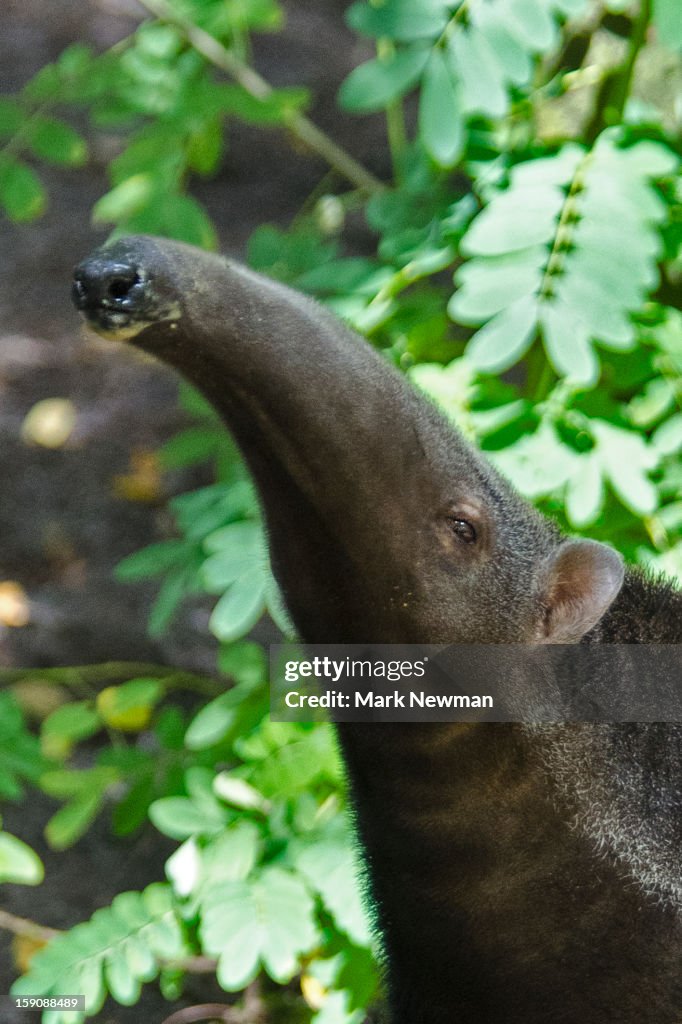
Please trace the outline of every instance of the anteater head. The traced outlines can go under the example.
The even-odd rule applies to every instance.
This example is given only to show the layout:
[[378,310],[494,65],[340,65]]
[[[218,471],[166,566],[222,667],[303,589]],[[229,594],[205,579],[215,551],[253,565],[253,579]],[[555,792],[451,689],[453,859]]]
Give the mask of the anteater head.
[[254,474],[266,515],[274,568],[301,636],[312,641],[445,642],[576,642],[592,629],[618,594],[623,578],[622,560],[610,547],[586,540],[568,540],[524,502],[439,413],[363,340],[309,299],[225,259],[167,240],[135,236],[98,250],[75,269],[73,301],[97,332],[127,340],[169,362],[205,392],[229,424]]

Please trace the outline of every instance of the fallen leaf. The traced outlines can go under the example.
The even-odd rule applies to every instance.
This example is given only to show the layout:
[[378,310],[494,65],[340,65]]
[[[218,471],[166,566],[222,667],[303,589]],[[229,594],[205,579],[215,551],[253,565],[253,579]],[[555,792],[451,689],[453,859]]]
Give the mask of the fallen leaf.
[[29,969],[33,956],[47,944],[46,942],[23,935],[18,935],[13,938],[12,943],[12,954],[15,966],[20,973],[26,973]]
[[160,500],[163,495],[163,475],[158,454],[154,451],[143,449],[135,449],[130,456],[130,473],[114,476],[113,481],[113,491],[115,495],[128,501],[146,503],[154,503]]
[[8,580],[0,582],[0,624],[5,626],[18,628],[27,625],[30,620],[30,607],[28,598],[22,586],[15,581]]
[[40,401],[33,406],[25,417],[21,427],[21,436],[25,443],[33,444],[52,449],[56,449],[62,447],[70,437],[76,424],[77,414],[74,404],[68,399],[60,398],[53,398]]

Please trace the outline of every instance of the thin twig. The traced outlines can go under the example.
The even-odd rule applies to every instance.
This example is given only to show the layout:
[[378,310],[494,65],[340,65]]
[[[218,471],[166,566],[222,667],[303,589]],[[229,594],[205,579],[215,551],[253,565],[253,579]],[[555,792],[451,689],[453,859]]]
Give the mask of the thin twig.
[[[166,0],[138,0],[139,4],[158,18],[178,28],[195,50],[211,63],[226,73],[252,96],[261,101],[267,100],[273,93],[273,87],[254,69],[242,61],[214,37],[188,19],[177,13]],[[283,116],[286,125],[295,137],[324,159],[328,164],[357,188],[372,194],[384,188],[383,183],[345,151],[299,110],[284,111]]]
[[253,982],[245,991],[241,1006],[225,1004],[202,1004],[184,1008],[174,1013],[165,1019],[161,1024],[198,1024],[205,1021],[219,1021],[225,1024],[262,1024],[265,1019],[265,1007],[261,997],[258,982]]
[[645,45],[652,14],[652,0],[640,0],[639,13],[633,22],[626,55],[624,61],[606,75],[598,92],[594,110],[584,133],[586,140],[591,143],[608,126],[618,124],[622,121],[624,110],[629,97],[636,65],[641,49]]
[[[65,932],[13,914],[0,908],[0,930],[6,931],[18,936],[24,937],[40,943],[47,943],[65,934]],[[169,960],[159,959],[159,965],[166,969],[176,970],[197,975],[206,974],[214,974],[217,967],[217,960],[203,955],[195,955]]]
[[188,956],[189,957],[176,958],[163,962],[164,969],[195,974],[215,974],[217,969],[218,961],[214,958],[202,955]]
[[58,930],[39,924],[31,920],[14,915],[0,908],[0,929],[40,943],[47,943],[61,934]]
[[625,106],[629,97],[636,64],[640,51],[646,42],[647,34],[652,15],[652,5],[651,0],[640,0],[640,11],[634,22],[626,57],[619,74],[613,94],[610,98],[610,118],[613,124],[619,122],[622,118]]
[[175,1012],[165,1019],[161,1024],[195,1024],[206,1021],[219,1021],[228,1024],[244,1024],[241,1012],[228,1004],[202,1004],[188,1007]]
[[98,664],[63,667],[37,668],[8,668],[0,669],[0,688],[28,679],[32,682],[61,685],[73,688],[84,683],[97,684],[141,677],[151,677],[159,680],[168,689],[181,689],[199,693],[212,698],[219,695],[226,689],[223,684],[206,676],[176,668],[151,663],[139,662],[113,661]]

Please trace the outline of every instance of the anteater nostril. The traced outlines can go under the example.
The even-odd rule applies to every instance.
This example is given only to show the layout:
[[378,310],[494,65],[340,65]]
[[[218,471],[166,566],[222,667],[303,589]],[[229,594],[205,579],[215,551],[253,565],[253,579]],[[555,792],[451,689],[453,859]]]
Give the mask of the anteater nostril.
[[131,275],[117,275],[110,280],[107,287],[107,293],[110,298],[117,299],[121,299],[126,297],[134,286],[140,282],[140,275],[136,272],[131,272]]

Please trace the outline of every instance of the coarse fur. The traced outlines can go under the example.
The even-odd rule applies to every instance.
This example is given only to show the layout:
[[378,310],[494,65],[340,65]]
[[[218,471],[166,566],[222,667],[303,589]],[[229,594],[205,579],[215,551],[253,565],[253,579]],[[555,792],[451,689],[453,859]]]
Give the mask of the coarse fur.
[[[680,643],[682,594],[623,565],[618,555],[605,545],[566,539],[518,495],[453,428],[360,338],[311,301],[232,262],[176,243],[136,235],[97,252],[75,270],[74,301],[99,333],[122,336],[177,368],[205,393],[226,420],[250,467],[263,503],[273,567],[300,635],[309,642],[444,643]],[[393,1024],[673,1024],[682,1015],[680,888],[682,743],[677,725],[566,726],[345,724],[339,730],[386,958],[388,999]]]

